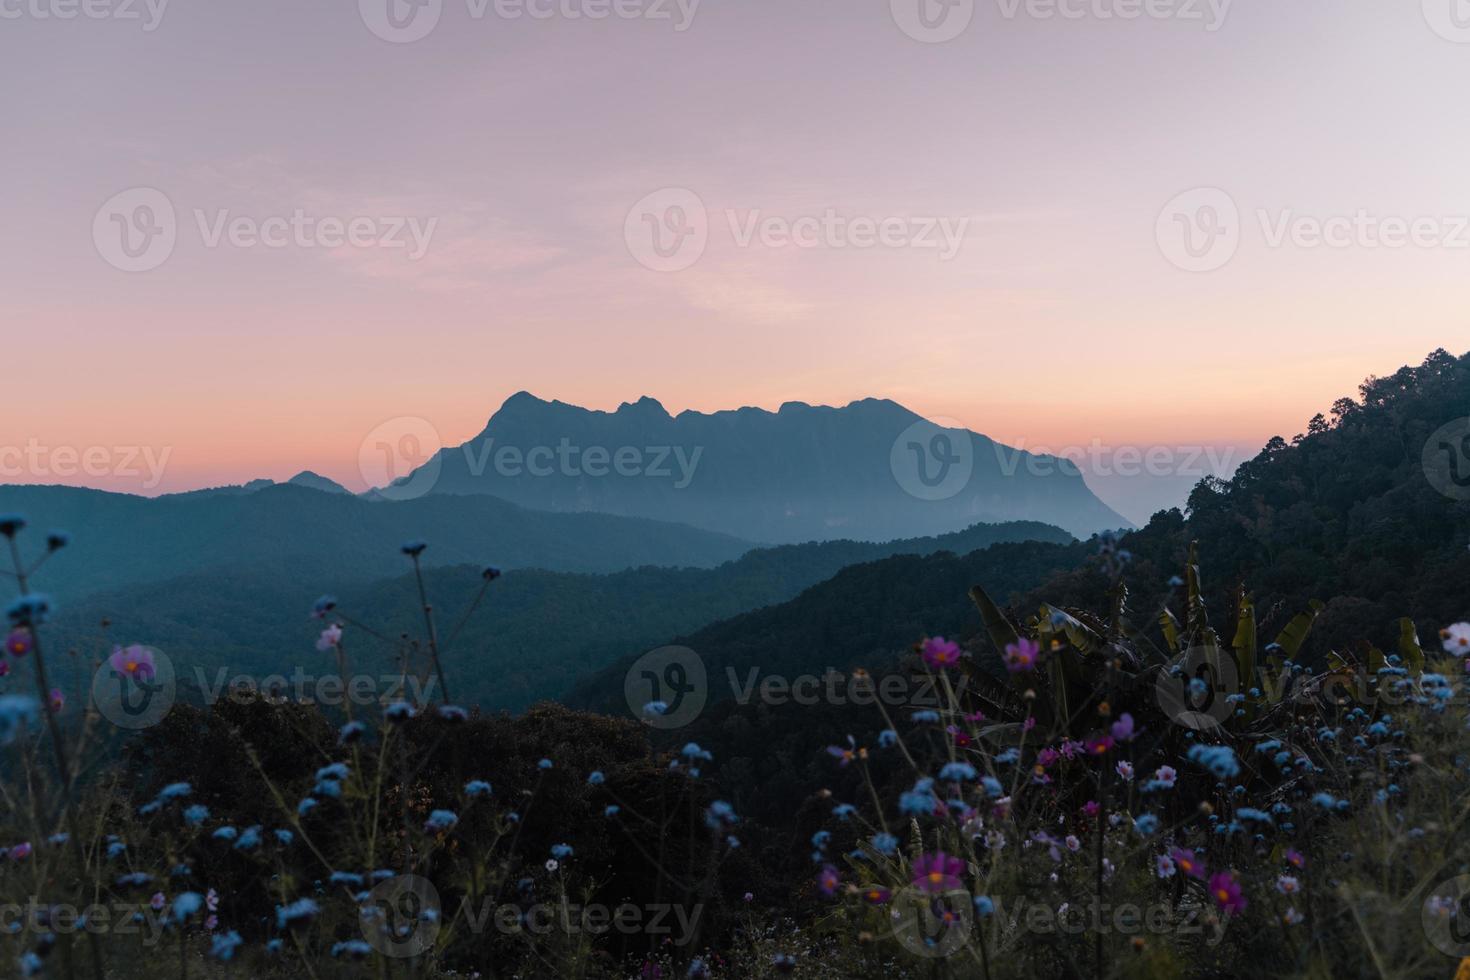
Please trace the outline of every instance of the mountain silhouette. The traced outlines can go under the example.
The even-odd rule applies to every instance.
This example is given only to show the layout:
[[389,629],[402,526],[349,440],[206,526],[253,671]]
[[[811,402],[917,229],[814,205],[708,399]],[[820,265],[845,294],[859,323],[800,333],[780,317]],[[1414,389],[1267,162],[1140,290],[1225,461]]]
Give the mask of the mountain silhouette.
[[651,397],[623,404],[614,412],[596,411],[519,392],[507,400],[478,436],[461,446],[445,448],[398,484],[434,494],[491,494],[531,508],[558,511],[590,511],[679,522],[757,542],[782,543],[843,538],[879,541],[947,533],[978,523],[1032,520],[1053,524],[1081,537],[1130,524],[1095,497],[1069,461],[1015,450],[969,430],[941,428],[891,400],[865,399],[840,408],[788,402],[774,412],[750,407],[708,414],[686,410],[675,417]]

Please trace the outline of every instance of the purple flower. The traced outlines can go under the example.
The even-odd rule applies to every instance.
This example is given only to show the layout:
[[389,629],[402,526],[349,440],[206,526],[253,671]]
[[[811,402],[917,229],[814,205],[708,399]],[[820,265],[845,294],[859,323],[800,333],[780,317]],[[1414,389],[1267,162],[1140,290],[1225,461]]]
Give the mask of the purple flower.
[[960,858],[950,856],[941,851],[920,856],[913,864],[914,884],[922,891],[930,893],[941,893],[960,887],[960,876],[964,870],[964,863]]
[[924,661],[929,667],[937,670],[956,665],[962,657],[962,650],[957,644],[941,636],[928,638],[922,642],[921,654]]

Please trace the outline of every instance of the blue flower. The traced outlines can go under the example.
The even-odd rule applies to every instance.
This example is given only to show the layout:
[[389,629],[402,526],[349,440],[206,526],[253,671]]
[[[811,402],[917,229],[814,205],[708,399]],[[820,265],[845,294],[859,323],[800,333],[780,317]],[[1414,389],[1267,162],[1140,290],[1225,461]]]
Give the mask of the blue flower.
[[209,809],[205,806],[201,804],[194,804],[184,809],[182,817],[186,825],[193,826],[197,826],[201,824],[209,817],[210,813]]
[[366,732],[366,727],[363,722],[356,721],[352,721],[343,725],[339,732],[339,743],[345,745],[356,741]]
[[262,838],[260,825],[253,825],[240,834],[234,845],[236,849],[245,851],[252,850],[260,846]]
[[165,786],[157,795],[156,799],[165,802],[187,796],[192,793],[192,785],[187,782],[176,782]]
[[546,771],[554,768],[553,762],[548,758],[541,758],[537,765],[539,770]]
[[364,885],[364,880],[362,875],[350,872],[340,871],[333,871],[328,882],[333,885],[348,886],[355,888],[360,888]]
[[274,834],[278,842],[284,846],[290,846],[294,840],[294,835],[292,831],[285,829],[275,829]]
[[1004,793],[1004,788],[998,779],[988,775],[981,778],[981,783],[987,794],[993,797],[1001,797]]
[[1145,813],[1136,818],[1134,822],[1135,827],[1140,834],[1147,836],[1156,832],[1159,825],[1159,820],[1156,815],[1149,813]]
[[226,962],[231,960],[237,948],[244,943],[238,932],[232,930],[222,935],[216,935],[212,937],[210,956],[215,959]]
[[981,895],[974,898],[973,902],[976,912],[982,917],[988,917],[994,913],[994,904],[992,900],[989,896]]
[[203,904],[203,898],[200,894],[191,891],[182,893],[174,899],[172,909],[172,917],[175,922],[182,923],[199,911]]
[[600,771],[595,771],[590,773],[587,779],[588,785],[595,786],[603,785],[605,781],[605,775]]
[[298,805],[298,817],[304,817],[319,805],[317,800],[309,796],[302,799]]
[[318,769],[315,777],[317,781],[328,780],[339,781],[347,779],[350,771],[348,766],[344,763],[338,762]]
[[411,704],[400,700],[391,703],[384,707],[383,716],[387,721],[396,723],[406,721],[416,716],[416,710]]
[[461,707],[453,705],[441,705],[438,709],[438,713],[440,718],[446,721],[456,723],[467,721],[469,716],[467,711]]
[[233,841],[238,837],[238,830],[232,826],[227,825],[219,828],[214,831],[211,836],[214,839],[228,842]]
[[33,593],[14,600],[7,609],[7,617],[15,626],[39,626],[45,624],[51,610],[49,598],[43,595]]
[[470,781],[465,784],[464,789],[466,796],[473,798],[487,797],[492,795],[492,785],[487,781],[475,779]]
[[454,812],[442,809],[437,809],[432,811],[425,825],[425,830],[430,833],[440,833],[453,828],[458,822],[458,817]]
[[1228,746],[1220,746],[1197,744],[1190,747],[1187,753],[1187,758],[1207,769],[1220,780],[1238,775],[1240,771],[1233,749]]
[[330,955],[335,958],[346,956],[354,959],[368,957],[372,952],[372,948],[366,941],[353,939],[335,943],[330,949]]
[[895,730],[890,729],[886,729],[879,733],[878,740],[879,748],[891,748],[898,743],[898,736]]
[[732,807],[728,802],[721,800],[716,800],[707,808],[705,817],[707,826],[714,830],[718,830],[735,824],[739,819]]
[[315,917],[320,911],[318,904],[310,898],[301,898],[285,906],[277,906],[277,921],[278,927],[283,929],[309,920]]
[[898,840],[896,836],[888,833],[880,832],[872,837],[870,841],[875,850],[884,855],[890,855],[896,852],[898,845]]
[[34,698],[22,695],[0,695],[0,744],[10,744],[21,731],[33,731],[37,728],[40,715],[39,702]]
[[564,860],[572,856],[574,852],[572,846],[563,843],[552,846],[550,853],[559,860]]
[[939,775],[940,781],[953,782],[970,781],[976,778],[977,773],[973,765],[965,762],[950,762],[941,768]]

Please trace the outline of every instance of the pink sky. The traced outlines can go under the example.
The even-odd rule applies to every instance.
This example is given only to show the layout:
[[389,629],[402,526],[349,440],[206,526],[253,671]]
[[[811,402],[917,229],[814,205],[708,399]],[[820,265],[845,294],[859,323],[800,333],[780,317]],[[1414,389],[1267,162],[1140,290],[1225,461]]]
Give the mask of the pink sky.
[[[648,393],[673,411],[886,397],[1027,448],[1217,445],[1250,453],[1272,434],[1292,435],[1366,376],[1420,360],[1431,348],[1470,349],[1464,309],[1470,248],[1455,244],[1457,216],[1470,215],[1470,138],[1456,122],[1470,78],[1470,44],[1418,3],[1231,4],[1217,30],[1187,19],[1102,19],[1119,0],[1076,2],[1077,18],[1036,17],[1007,0],[975,0],[971,24],[947,43],[921,43],[899,28],[904,0],[703,2],[684,31],[659,19],[477,18],[467,0],[444,0],[437,27],[412,44],[377,38],[352,3],[198,0],[167,5],[153,30],[134,20],[38,17],[55,0],[29,0],[0,30],[0,81],[7,95],[0,246],[0,319],[9,341],[1,447],[147,447],[170,454],[161,482],[115,473],[59,480],[47,473],[6,473],[3,482],[69,482],[151,493],[314,469],[359,489],[358,446],[375,425],[401,415],[430,419],[449,443],[468,439],[516,389],[603,409]],[[315,218],[434,221],[425,251],[293,241],[278,248],[208,237],[222,214],[258,225],[299,210]],[[1162,209],[1184,191],[1221,188],[1239,209],[1239,245],[1229,261],[1207,273],[1182,271],[1156,229]],[[693,190],[707,211],[708,246],[687,269],[647,269],[624,233],[634,203],[667,187]],[[739,234],[752,213],[780,224],[829,213],[919,227],[929,218],[965,224],[957,252],[826,239],[806,248]],[[93,229],[105,201],[138,187],[159,190],[175,211],[173,251],[149,271],[122,272]],[[1271,238],[1276,223],[1362,213],[1376,230],[1385,218],[1434,220],[1432,243],[1378,248],[1360,232],[1342,248]]]

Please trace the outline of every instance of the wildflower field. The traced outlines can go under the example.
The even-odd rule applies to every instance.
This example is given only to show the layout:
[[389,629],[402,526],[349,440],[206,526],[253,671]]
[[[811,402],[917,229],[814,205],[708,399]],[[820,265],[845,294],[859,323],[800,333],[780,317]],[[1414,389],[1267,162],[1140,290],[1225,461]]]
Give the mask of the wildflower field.
[[[831,779],[804,808],[819,815],[799,879],[774,885],[746,858],[742,814],[711,787],[721,761],[696,743],[656,745],[641,724],[541,706],[520,717],[483,717],[452,704],[439,661],[440,625],[425,595],[424,635],[401,647],[400,669],[438,680],[437,697],[332,713],[252,692],[202,709],[179,703],[159,722],[128,733],[126,709],[144,715],[161,666],[146,645],[102,647],[85,670],[46,644],[50,601],[30,588],[49,556],[70,544],[59,532],[33,544],[21,516],[0,518],[19,594],[9,606],[0,720],[5,766],[0,843],[0,940],[7,969],[24,976],[805,976],[996,977],[1061,976],[1451,976],[1469,951],[1469,738],[1462,691],[1470,624],[1449,624],[1428,644],[1405,621],[1397,649],[1340,657],[1316,672],[1296,661],[1317,611],[1301,612],[1270,643],[1258,640],[1250,598],[1241,594],[1228,642],[1208,624],[1193,553],[1158,614],[1158,646],[1124,630],[1127,554],[1103,539],[1097,573],[1109,579],[1110,612],[1043,607],[1016,623],[978,587],[971,597],[988,635],[967,647],[934,635],[915,642],[914,660],[943,694],[936,707],[895,714],[876,701],[870,737],[841,739],[823,752]],[[316,603],[317,652],[349,676],[355,621],[328,596]],[[122,700],[67,689],[73,676],[102,677]],[[975,650],[988,642],[1006,677],[985,675]],[[498,571],[486,568],[479,596],[493,590]],[[650,721],[670,708],[658,701],[643,708]],[[425,543],[403,547],[415,569]]]

